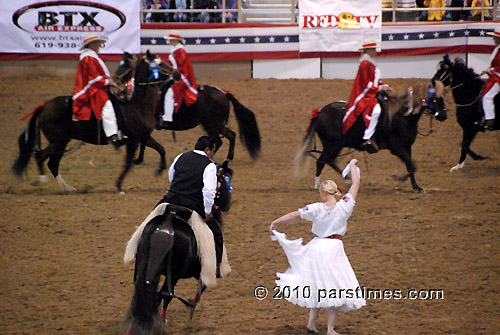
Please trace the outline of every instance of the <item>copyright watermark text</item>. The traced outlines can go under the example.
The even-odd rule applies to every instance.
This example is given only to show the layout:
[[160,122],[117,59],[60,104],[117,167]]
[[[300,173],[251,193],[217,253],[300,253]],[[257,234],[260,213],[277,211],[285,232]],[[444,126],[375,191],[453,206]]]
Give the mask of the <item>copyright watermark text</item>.
[[[299,299],[313,299],[318,302],[327,299],[352,299],[379,300],[444,300],[444,289],[409,289],[405,290],[399,289],[374,289],[363,286],[355,288],[344,289],[330,288],[332,289],[323,288],[313,289],[309,286],[282,286],[275,285],[272,291],[272,299],[277,300],[288,299],[292,298]],[[269,290],[264,286],[257,286],[254,290],[254,297],[258,300],[263,300],[269,297]]]

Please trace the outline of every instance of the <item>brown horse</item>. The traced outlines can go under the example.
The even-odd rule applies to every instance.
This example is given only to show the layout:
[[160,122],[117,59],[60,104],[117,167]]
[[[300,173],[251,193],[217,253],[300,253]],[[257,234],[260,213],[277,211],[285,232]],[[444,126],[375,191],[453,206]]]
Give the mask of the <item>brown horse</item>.
[[[230,110],[230,104],[232,104],[240,132],[240,139],[250,155],[254,159],[259,156],[261,148],[261,142],[260,133],[255,115],[252,111],[239,102],[231,92],[209,85],[198,85],[198,96],[197,100],[193,105],[189,106],[182,105],[177,113],[174,113],[173,122],[169,127],[164,129],[176,131],[188,130],[201,125],[207,134],[217,139],[216,152],[223,143],[221,137],[227,138],[230,144],[226,160],[231,161],[234,157],[236,133],[227,126]],[[161,98],[158,104],[157,111],[157,117],[163,114],[163,103],[165,94],[169,87],[174,81],[167,81],[162,88]],[[139,156],[135,163],[143,163],[145,145],[141,145]],[[165,68],[169,66],[165,63],[161,63],[160,67]],[[171,68],[167,71],[173,71]]]
[[[18,139],[19,149],[19,155],[12,167],[13,173],[19,176],[26,170],[32,154],[34,151],[40,175],[39,179],[31,184],[38,185],[47,183],[48,179],[44,171],[44,161],[49,158],[48,166],[51,172],[58,182],[63,192],[74,192],[78,190],[67,184],[59,172],[59,164],[65,152],[67,144],[73,139],[96,145],[106,145],[107,141],[100,122],[94,118],[88,121],[72,121],[72,96],[59,96],[48,101],[44,104],[37,107],[32,113],[28,126]],[[126,53],[116,74],[118,82],[128,81],[135,71],[135,90],[130,101],[120,102],[115,96],[109,94],[115,108],[119,125],[128,138],[124,142],[126,149],[125,164],[121,173],[116,182],[119,192],[123,192],[122,185],[124,179],[131,167],[135,154],[140,143],[156,149],[161,157],[160,166],[157,172],[159,174],[166,169],[165,152],[162,146],[151,137],[151,133],[154,128],[155,122],[154,114],[159,100],[159,87],[163,82],[158,80],[160,75],[157,70],[159,61],[156,56],[148,52],[140,61]],[[44,134],[49,143],[43,150],[41,147],[41,141],[40,130]]]

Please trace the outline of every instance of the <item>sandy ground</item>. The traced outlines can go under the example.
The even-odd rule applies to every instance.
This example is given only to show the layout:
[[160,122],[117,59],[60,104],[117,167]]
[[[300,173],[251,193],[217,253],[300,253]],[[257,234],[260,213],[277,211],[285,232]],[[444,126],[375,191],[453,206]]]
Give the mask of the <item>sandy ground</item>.
[[[412,190],[409,181],[397,182],[390,175],[405,172],[404,165],[386,150],[371,156],[356,151],[338,159],[342,167],[353,157],[359,160],[362,173],[362,187],[344,239],[345,249],[361,285],[373,289],[400,290],[405,297],[409,290],[442,290],[443,299],[370,299],[362,310],[339,314],[336,330],[344,334],[497,334],[500,327],[500,133],[480,134],[472,146],[475,151],[491,158],[484,161],[467,160],[463,170],[451,174],[448,170],[458,161],[461,130],[455,120],[452,98],[447,97],[450,119],[443,123],[432,122],[433,132],[429,137],[419,136],[413,150],[418,169],[416,179],[428,193],[418,194]],[[17,154],[17,139],[26,125],[18,119],[51,97],[72,93],[73,77],[54,76],[41,67],[15,74],[4,67],[0,75],[0,141],[2,156],[0,167],[0,334],[121,334],[120,322],[131,300],[133,267],[121,264],[124,247],[130,235],[169,187],[167,176],[154,177],[159,157],[152,151],[146,152],[146,164],[134,168],[124,183],[125,195],[116,193],[114,182],[122,165],[124,150],[115,153],[112,147],[86,145],[62,161],[60,172],[68,183],[86,192],[62,195],[53,177],[46,186],[35,188],[28,183],[37,176],[33,160],[25,178],[19,182],[8,172]],[[235,171],[232,209],[225,217],[225,236],[232,274],[219,282],[219,287],[206,292],[192,319],[183,305],[175,300],[169,307],[166,334],[304,334],[308,311],[281,299],[273,299],[275,273],[287,269],[287,259],[277,243],[270,240],[267,229],[271,221],[285,213],[319,200],[313,187],[314,171],[312,166],[303,180],[294,178],[293,157],[300,144],[312,110],[332,101],[347,99],[352,81],[310,80],[228,80],[200,78],[199,82],[218,86],[232,91],[240,101],[255,112],[262,135],[263,151],[259,160],[253,162],[238,141],[232,167]],[[155,132],[154,136],[167,148],[169,164],[179,152],[191,149],[202,130],[177,132],[175,144],[170,131]],[[307,241],[313,236],[306,221],[280,227],[290,238],[303,237]],[[196,285],[193,279],[178,283],[177,292],[182,297],[193,297]],[[270,295],[262,301],[253,297],[256,286],[266,286]],[[415,80],[387,80],[395,88],[403,88]],[[344,189],[344,184],[333,170],[326,168],[322,177],[336,179]],[[326,314],[323,310],[317,325],[321,333],[326,333]],[[429,120],[425,115],[419,123],[422,133],[429,131]],[[227,141],[215,158],[223,161],[227,148]],[[232,115],[229,125],[236,130],[237,126]]]

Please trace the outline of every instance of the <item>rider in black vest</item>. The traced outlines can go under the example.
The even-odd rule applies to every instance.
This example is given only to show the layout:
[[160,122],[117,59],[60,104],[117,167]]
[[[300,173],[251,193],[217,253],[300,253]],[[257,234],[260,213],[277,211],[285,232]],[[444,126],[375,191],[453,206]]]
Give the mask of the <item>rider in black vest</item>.
[[217,182],[217,169],[216,165],[212,160],[215,150],[216,139],[210,136],[203,136],[198,139],[193,150],[179,155],[175,158],[169,170],[169,177],[171,184],[170,188],[167,194],[161,199],[159,203],[169,203],[186,207],[195,211],[204,218],[213,233],[216,247],[217,267],[220,263],[222,258],[223,239],[221,229],[218,223],[214,220],[210,220],[212,217],[212,208],[216,194]]

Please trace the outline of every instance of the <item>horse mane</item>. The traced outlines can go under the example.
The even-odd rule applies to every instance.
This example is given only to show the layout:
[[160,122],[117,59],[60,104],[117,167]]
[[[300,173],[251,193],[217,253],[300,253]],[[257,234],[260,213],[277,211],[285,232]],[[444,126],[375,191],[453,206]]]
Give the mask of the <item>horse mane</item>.
[[410,104],[414,109],[419,107],[421,101],[426,98],[425,93],[431,84],[432,83],[424,83],[420,82],[413,85],[403,90],[399,90],[393,94],[389,94],[385,104],[386,108],[388,112],[389,120],[392,120],[395,114],[404,110],[406,112]]
[[[483,81],[473,69],[467,66],[463,59],[459,57],[457,57],[453,63],[453,67],[455,71],[453,71],[455,80],[457,82],[468,82],[481,83],[482,86]],[[459,78],[456,77],[459,76]]]

